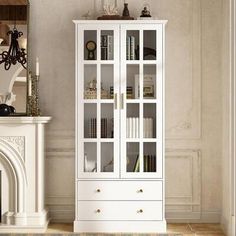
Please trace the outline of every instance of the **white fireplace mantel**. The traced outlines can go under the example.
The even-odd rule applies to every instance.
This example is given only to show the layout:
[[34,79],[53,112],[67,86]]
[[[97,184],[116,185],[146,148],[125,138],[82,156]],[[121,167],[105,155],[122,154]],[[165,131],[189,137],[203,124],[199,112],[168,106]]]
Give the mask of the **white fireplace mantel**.
[[45,124],[49,122],[52,117],[0,117],[0,156],[1,190],[1,212],[0,233],[17,232],[44,232],[47,226],[48,222],[47,212],[45,208],[44,197],[44,130]]

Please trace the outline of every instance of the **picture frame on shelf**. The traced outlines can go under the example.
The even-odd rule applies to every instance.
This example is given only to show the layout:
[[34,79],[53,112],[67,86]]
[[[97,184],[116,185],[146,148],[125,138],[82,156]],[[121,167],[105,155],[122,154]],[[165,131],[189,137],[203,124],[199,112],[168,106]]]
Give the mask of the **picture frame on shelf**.
[[[156,86],[156,76],[153,74],[145,74],[143,77],[143,97],[146,98],[154,99],[155,98]],[[135,99],[139,99],[140,97],[140,88],[139,90],[140,84],[140,76],[141,75],[137,74],[135,76]]]

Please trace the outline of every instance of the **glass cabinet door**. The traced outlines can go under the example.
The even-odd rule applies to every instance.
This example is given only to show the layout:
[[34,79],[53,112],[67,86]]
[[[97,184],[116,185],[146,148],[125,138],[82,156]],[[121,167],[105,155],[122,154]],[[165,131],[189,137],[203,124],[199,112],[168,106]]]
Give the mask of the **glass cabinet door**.
[[163,132],[163,104],[162,106],[163,98],[163,83],[162,79],[163,75],[162,68],[162,25],[150,26],[147,24],[131,25],[122,26],[121,31],[121,121],[121,176],[124,178],[162,178]]
[[79,120],[77,123],[78,135],[77,140],[78,152],[78,178],[92,178],[119,177],[119,111],[117,105],[117,101],[119,93],[119,27],[115,25],[106,25],[99,27],[96,25],[86,25],[86,27],[78,26],[78,43],[81,47],[77,48],[79,57],[77,59],[78,63],[77,80],[77,84],[79,97],[77,99],[77,109]]

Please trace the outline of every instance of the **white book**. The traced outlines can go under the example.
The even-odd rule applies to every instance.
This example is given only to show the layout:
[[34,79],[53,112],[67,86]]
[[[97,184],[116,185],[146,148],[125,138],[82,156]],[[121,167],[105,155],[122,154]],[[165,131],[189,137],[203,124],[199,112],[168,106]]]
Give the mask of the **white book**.
[[147,127],[146,122],[146,118],[144,118],[143,121],[143,138],[146,138],[146,132],[147,128],[146,125]]
[[139,138],[139,118],[135,118],[135,126],[136,134],[136,138]]
[[129,120],[129,138],[132,138],[132,118],[128,118]]
[[129,135],[129,118],[126,118],[126,138],[130,138]]
[[150,118],[150,138],[154,138],[153,131],[153,118]]
[[127,36],[126,49],[126,59],[129,60],[130,60],[130,36]]
[[130,60],[135,60],[135,37],[134,36],[130,36]]
[[113,60],[113,36],[112,35],[108,35],[107,40],[108,45],[107,48],[108,58],[106,59],[110,60]]
[[135,123],[136,119],[137,118],[132,118],[132,138],[136,138],[136,123],[135,125],[136,121]]

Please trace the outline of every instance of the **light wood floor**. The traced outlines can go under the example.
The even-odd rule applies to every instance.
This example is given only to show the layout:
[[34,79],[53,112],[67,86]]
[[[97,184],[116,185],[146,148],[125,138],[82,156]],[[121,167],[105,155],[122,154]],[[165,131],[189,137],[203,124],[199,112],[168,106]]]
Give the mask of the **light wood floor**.
[[[169,235],[173,235],[175,234],[179,236],[183,235],[184,236],[224,236],[223,232],[219,224],[168,224],[168,229],[167,233],[171,234]],[[73,228],[72,224],[50,224],[48,229],[46,233],[51,234],[61,234],[65,235],[72,234],[73,232]],[[93,234],[86,234],[90,236]],[[99,234],[99,236],[103,235]],[[131,236],[131,234],[128,235]],[[147,236],[147,234],[144,235]],[[84,233],[83,236],[85,235]]]

